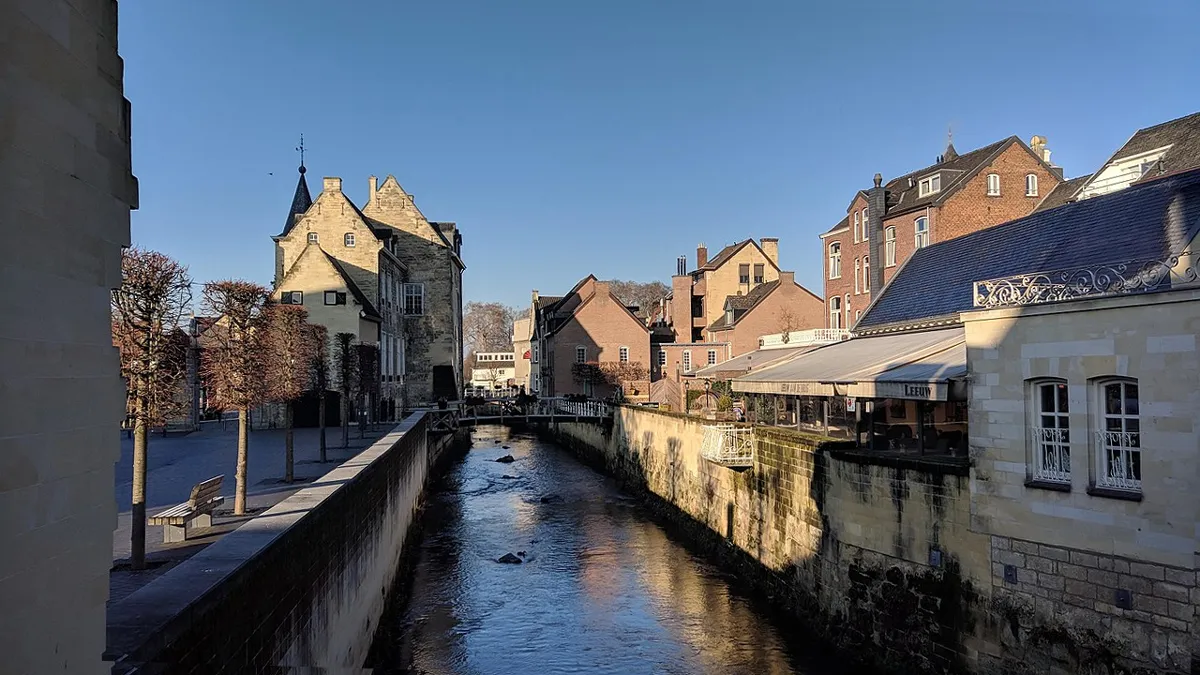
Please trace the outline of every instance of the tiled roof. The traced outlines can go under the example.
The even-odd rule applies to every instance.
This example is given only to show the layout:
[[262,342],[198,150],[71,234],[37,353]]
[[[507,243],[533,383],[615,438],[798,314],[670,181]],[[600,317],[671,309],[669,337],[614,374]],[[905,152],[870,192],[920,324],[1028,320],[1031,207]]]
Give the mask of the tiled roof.
[[371,301],[367,297],[350,275],[340,261],[322,250],[322,254],[327,258],[343,279],[347,287],[355,299],[362,306],[365,317],[377,320],[382,320],[382,317]]
[[849,228],[849,215],[845,217],[831,228],[825,232],[826,234],[834,232],[839,230]]
[[734,309],[734,319],[732,323],[726,323],[727,314],[723,311],[719,318],[709,327],[710,331],[735,325],[751,309],[758,304],[780,285],[778,279],[760,284],[744,295],[731,295],[726,297],[725,308]]
[[[1200,112],[1137,131],[1105,164],[1169,145],[1172,146],[1162,158],[1164,172],[1172,173],[1200,167]],[[1155,173],[1148,173],[1146,179],[1152,179]]]
[[1087,267],[1110,262],[1161,260],[1181,251],[1200,229],[1200,168],[1135,185],[1127,189],[1034,213],[1026,217],[936,244],[914,252],[856,324],[856,331],[936,317],[950,316],[973,308],[973,282],[1025,273]]
[[305,213],[312,204],[312,198],[305,177],[306,169],[302,164],[299,169],[299,177],[298,182],[290,208],[282,231],[279,236],[285,236],[290,232],[294,225],[297,216]]
[[1077,191],[1090,179],[1092,174],[1081,176],[1059,183],[1053,191],[1045,197],[1034,211],[1040,211],[1055,208],[1071,201]]
[[753,241],[752,239],[747,239],[724,247],[717,255],[707,261],[705,265],[699,267],[700,270],[712,270],[717,268],[732,256],[745,245]]

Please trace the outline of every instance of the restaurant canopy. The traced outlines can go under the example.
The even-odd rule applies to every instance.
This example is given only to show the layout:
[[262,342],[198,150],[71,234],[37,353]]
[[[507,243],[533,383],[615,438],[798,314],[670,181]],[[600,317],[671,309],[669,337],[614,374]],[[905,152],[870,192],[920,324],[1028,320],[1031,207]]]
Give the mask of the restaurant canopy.
[[732,390],[747,393],[780,394],[811,396],[845,396],[859,398],[887,398],[944,401],[963,397],[961,387],[966,375],[966,353],[964,328],[954,328],[857,338],[821,347],[795,357],[778,361],[732,380]]
[[787,348],[774,348],[760,349],[746,353],[720,363],[704,367],[696,371],[693,375],[702,378],[730,378],[777,363],[789,358],[817,349],[819,345],[809,345]]

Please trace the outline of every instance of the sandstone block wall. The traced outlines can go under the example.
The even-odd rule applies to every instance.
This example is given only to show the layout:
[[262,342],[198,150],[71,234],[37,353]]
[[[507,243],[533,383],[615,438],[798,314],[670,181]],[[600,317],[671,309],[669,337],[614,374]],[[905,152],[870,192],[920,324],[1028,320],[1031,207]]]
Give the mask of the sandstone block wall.
[[119,455],[118,426],[124,416],[124,393],[110,331],[109,292],[119,284],[121,247],[129,244],[129,210],[137,205],[137,183],[130,170],[130,104],[123,96],[123,64],[117,49],[117,3],[111,0],[20,0],[0,2],[0,189],[0,277],[6,290],[0,300],[0,448],[0,671],[18,673],[100,673],[107,670],[101,659],[115,512],[112,468]]

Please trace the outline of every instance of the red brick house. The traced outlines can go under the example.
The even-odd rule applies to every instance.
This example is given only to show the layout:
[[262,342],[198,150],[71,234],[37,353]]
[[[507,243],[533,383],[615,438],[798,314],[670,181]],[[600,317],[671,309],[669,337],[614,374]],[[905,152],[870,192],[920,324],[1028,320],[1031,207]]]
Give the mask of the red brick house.
[[621,389],[628,398],[643,399],[649,394],[650,330],[610,289],[608,284],[589,274],[561,298],[539,297],[535,292],[533,305],[535,309],[534,352],[540,357],[536,376],[539,380],[538,393],[543,396],[582,394],[597,398],[606,398]]
[[759,347],[759,338],[764,335],[824,327],[824,301],[818,296],[795,282],[794,272],[781,271],[777,280],[761,284],[746,294],[729,296],[725,300],[722,314],[707,327],[709,341],[727,343],[730,347],[730,358],[755,350]]
[[872,301],[872,289],[881,288],[916,249],[978,231],[1030,214],[1063,180],[1061,168],[1051,166],[1043,138],[1035,137],[1031,147],[1013,136],[959,156],[951,143],[935,164],[883,183],[881,175],[875,174],[874,187],[858,191],[848,204],[846,217],[821,236],[825,263],[825,326],[832,328],[851,328]]

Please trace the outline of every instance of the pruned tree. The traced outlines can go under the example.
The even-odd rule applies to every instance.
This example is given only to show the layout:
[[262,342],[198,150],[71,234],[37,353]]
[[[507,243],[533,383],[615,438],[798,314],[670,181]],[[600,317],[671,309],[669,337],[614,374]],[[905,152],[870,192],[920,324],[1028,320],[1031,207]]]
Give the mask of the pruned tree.
[[380,378],[379,367],[379,349],[377,345],[360,343],[356,346],[357,352],[356,356],[357,362],[355,392],[358,403],[360,425],[359,423],[360,438],[364,437],[364,427],[368,422],[373,424],[375,402],[378,398]]
[[469,302],[464,309],[463,324],[464,347],[469,355],[485,352],[512,352],[513,321],[521,311],[498,303]]
[[777,325],[781,335],[781,341],[786,344],[790,339],[790,333],[797,330],[800,330],[801,322],[797,314],[789,307],[785,307],[777,314]]
[[113,342],[119,351],[121,370],[127,384],[127,413],[133,421],[133,446],[131,565],[134,569],[143,569],[145,564],[147,451],[150,426],[165,423],[168,417],[178,414],[188,401],[180,392],[187,380],[187,352],[191,339],[178,327],[192,299],[191,282],[186,267],[162,253],[131,247],[122,252],[122,284],[111,296]]
[[245,515],[247,479],[249,415],[251,408],[264,402],[268,392],[265,374],[267,329],[263,312],[269,297],[268,289],[258,284],[240,280],[224,280],[205,284],[203,290],[205,310],[219,318],[208,334],[209,338],[203,354],[203,370],[211,401],[220,408],[237,410],[239,419],[234,514]]
[[322,463],[327,462],[326,419],[327,393],[330,387],[329,356],[329,338],[327,330],[324,326],[309,323],[308,328],[314,349],[310,363],[309,376],[309,389],[317,394],[318,400],[319,456]]
[[349,437],[349,426],[350,400],[357,377],[357,351],[354,343],[355,335],[347,332],[340,332],[334,335],[333,344],[333,365],[336,382],[341,399],[341,411],[342,448],[348,447]]
[[307,320],[307,312],[303,306],[269,303],[265,309],[264,374],[267,385],[267,399],[284,405],[285,453],[284,482],[291,483],[294,479],[294,439],[293,426],[294,402],[304,394],[310,382],[310,370],[318,348]]

